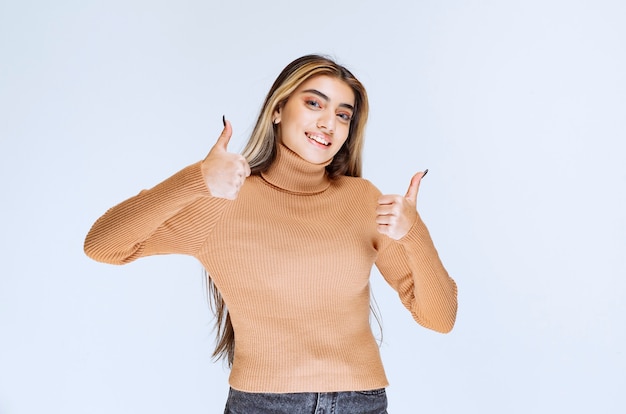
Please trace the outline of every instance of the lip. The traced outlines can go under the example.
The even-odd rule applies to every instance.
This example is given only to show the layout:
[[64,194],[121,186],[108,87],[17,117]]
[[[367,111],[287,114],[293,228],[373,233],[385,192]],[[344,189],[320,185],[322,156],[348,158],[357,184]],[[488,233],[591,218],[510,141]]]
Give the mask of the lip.
[[[327,149],[331,147],[332,145],[332,140],[330,136],[326,134],[317,132],[305,132],[305,138],[306,136],[308,142],[318,147],[323,149]],[[320,138],[326,142],[329,144],[327,145],[319,142],[312,138],[310,137],[316,137]]]

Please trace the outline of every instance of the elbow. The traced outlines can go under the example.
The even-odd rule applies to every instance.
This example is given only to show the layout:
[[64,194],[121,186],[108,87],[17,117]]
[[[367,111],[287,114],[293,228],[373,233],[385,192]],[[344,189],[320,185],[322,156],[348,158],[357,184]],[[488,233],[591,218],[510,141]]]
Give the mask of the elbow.
[[117,265],[123,265],[131,262],[135,260],[138,256],[137,254],[128,255],[121,252],[105,252],[95,249],[88,247],[84,247],[84,251],[87,256],[93,260],[102,263]]
[[93,227],[85,238],[83,245],[83,250],[86,255],[93,260],[100,262],[106,263],[110,263],[110,257],[106,253],[105,243],[102,242],[102,237],[98,237],[96,231],[95,233]]
[[89,232],[86,237],[83,244],[83,250],[86,255],[93,260],[100,261],[98,253],[99,250],[97,240],[93,236],[92,232]]
[[453,329],[455,324],[456,319],[456,315],[452,315],[446,318],[437,319],[436,321],[424,321],[422,318],[421,320],[416,318],[418,323],[424,327],[431,330],[442,334],[446,334],[450,333]]
[[445,313],[445,317],[441,321],[438,327],[437,332],[445,334],[450,333],[455,326],[457,314],[458,304],[456,300],[456,295],[455,300],[451,302],[449,309]]
[[118,264],[108,255],[103,254],[97,247],[92,244],[90,244],[86,241],[83,246],[83,250],[86,256],[95,261],[103,263],[112,264]]
[[99,261],[98,255],[97,252],[98,251],[97,244],[94,240],[92,236],[91,231],[86,237],[83,243],[83,250],[86,255],[90,258],[94,260]]
[[426,314],[423,312],[413,311],[413,317],[421,326],[439,333],[446,334],[450,333],[453,329],[455,325],[457,313],[457,301],[453,300],[444,307],[436,310],[432,309]]
[[103,263],[117,265],[121,265],[129,263],[133,261],[140,256],[141,247],[135,246],[129,251],[123,251],[115,248],[99,239],[88,234],[83,245],[83,250],[86,255],[93,260]]
[[452,282],[452,286],[453,286],[449,295],[447,295],[447,300],[442,303],[441,309],[438,313],[440,316],[438,326],[435,330],[440,333],[446,334],[451,332],[455,325],[457,315],[458,307],[458,291],[456,283]]
[[113,255],[109,253],[107,254],[105,250],[100,248],[97,244],[90,242],[87,238],[83,246],[83,250],[87,257],[95,261],[103,263],[112,264],[123,264],[123,262],[119,260]]
[[450,333],[453,329],[455,324],[455,319],[457,318],[454,318],[450,321],[444,321],[446,322],[440,324],[436,327],[433,327],[432,330],[442,334],[446,334]]
[[438,332],[446,334],[451,332],[455,325],[456,319],[457,314],[458,304],[456,300],[456,295],[454,300],[451,304],[450,309],[446,313],[446,317],[443,319]]

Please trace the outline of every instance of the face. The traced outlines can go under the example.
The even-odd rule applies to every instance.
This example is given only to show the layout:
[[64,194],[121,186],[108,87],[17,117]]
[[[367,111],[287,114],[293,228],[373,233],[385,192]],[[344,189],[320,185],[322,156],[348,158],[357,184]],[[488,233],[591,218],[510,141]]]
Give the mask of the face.
[[355,98],[353,90],[343,81],[334,77],[319,75],[304,82],[294,91],[285,104],[274,113],[274,121],[278,126],[279,138],[283,144],[307,161],[316,164],[324,163],[332,159],[346,141],[348,136],[351,120],[354,112]]

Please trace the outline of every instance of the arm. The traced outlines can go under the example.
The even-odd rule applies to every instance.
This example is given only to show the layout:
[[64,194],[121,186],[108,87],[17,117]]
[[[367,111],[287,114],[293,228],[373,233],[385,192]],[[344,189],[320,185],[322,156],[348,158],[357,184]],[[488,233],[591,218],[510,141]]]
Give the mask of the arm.
[[85,240],[84,247],[85,253],[94,260],[114,264],[125,264],[143,256],[154,254],[174,253],[193,254],[199,248],[206,235],[193,230],[195,222],[202,222],[204,217],[198,217],[201,210],[203,216],[215,218],[228,202],[224,199],[212,197],[204,181],[201,171],[201,163],[196,163],[182,170],[151,189],[144,191],[110,209],[94,223]]
[[220,216],[229,200],[234,200],[250,171],[247,161],[240,155],[227,152],[227,145],[232,134],[231,124],[225,121],[222,133],[205,159],[184,169],[151,189],[142,192],[110,209],[93,225],[86,238],[84,248],[87,255],[95,260],[115,264],[124,264],[143,256],[170,253],[195,254]]
[[390,240],[379,254],[376,265],[387,282],[397,291],[401,301],[420,325],[433,330],[444,333],[451,331],[455,323],[457,308],[457,287],[454,280],[450,278],[439,257],[426,226],[419,216],[409,231],[404,237],[397,241]]
[[417,195],[420,183],[425,173],[418,173],[412,179],[406,195],[383,195],[378,198],[377,216],[378,232],[389,237],[382,245],[376,263],[384,278],[398,293],[403,304],[411,313],[416,321],[423,326],[439,332],[447,333],[454,327],[457,309],[457,287],[454,281],[450,278],[441,261],[427,229],[416,210]]

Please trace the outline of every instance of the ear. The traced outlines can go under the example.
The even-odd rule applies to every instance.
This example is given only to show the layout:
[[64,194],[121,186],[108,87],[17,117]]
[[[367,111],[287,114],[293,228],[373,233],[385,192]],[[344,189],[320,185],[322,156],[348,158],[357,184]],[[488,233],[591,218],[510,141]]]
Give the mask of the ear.
[[279,124],[281,120],[280,111],[280,107],[281,106],[277,107],[273,113],[272,118],[272,123],[275,125]]

